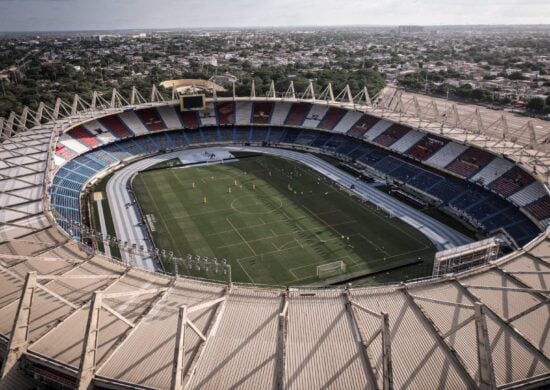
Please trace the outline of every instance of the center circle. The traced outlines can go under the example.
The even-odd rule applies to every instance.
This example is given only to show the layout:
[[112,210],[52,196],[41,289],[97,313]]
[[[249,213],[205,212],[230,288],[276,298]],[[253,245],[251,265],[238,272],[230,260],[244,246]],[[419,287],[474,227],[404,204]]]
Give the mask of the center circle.
[[241,213],[248,214],[266,214],[273,213],[274,211],[283,207],[283,202],[281,197],[273,197],[258,195],[246,195],[234,199],[231,203],[231,208],[236,211]]

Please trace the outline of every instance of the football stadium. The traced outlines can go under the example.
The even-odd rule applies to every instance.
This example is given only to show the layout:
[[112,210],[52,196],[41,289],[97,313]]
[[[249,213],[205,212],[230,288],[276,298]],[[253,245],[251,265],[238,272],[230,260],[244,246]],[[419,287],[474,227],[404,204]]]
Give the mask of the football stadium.
[[226,96],[222,87],[205,80],[169,80],[154,88],[147,99],[134,87],[131,96],[95,92],[89,101],[77,95],[71,103],[58,99],[54,107],[41,104],[0,119],[0,389],[225,389],[303,389],[322,388],[345,389],[486,389],[545,388],[550,385],[550,275],[550,209],[547,130],[529,121],[468,105],[458,105],[389,88],[372,97],[366,88],[354,97],[349,87],[337,94],[329,84],[324,91],[315,91],[312,84],[298,95],[291,82],[287,91],[257,96],[253,83],[249,96]]

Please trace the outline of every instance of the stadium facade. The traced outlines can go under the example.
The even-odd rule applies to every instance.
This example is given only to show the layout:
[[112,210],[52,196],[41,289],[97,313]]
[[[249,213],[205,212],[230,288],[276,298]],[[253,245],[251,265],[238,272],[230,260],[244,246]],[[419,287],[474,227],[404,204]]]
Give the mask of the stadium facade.
[[[316,96],[311,87],[299,98],[291,87],[285,94],[259,97],[208,98],[205,111],[181,112],[176,101],[165,101],[155,88],[148,102],[135,90],[128,102],[114,90],[110,100],[95,93],[90,104],[76,96],[72,105],[62,101],[1,120],[0,267],[0,351],[2,366],[0,388],[33,388],[38,380],[56,388],[252,388],[450,388],[542,388],[550,383],[549,305],[550,241],[546,228],[550,221],[550,199],[544,180],[546,152],[529,133],[529,125],[516,136],[496,137],[497,132],[483,127],[479,112],[472,117],[480,125],[473,132],[455,116],[440,113],[409,115],[399,94],[371,101],[366,90],[354,98],[348,88],[335,98],[331,88]],[[231,283],[224,284],[160,274],[110,259],[93,249],[94,240],[105,240],[82,227],[81,193],[95,177],[149,155],[201,145],[248,145],[323,152],[353,163],[372,175],[403,187],[411,193],[449,209],[485,233],[504,232],[518,248],[512,253],[474,269],[437,278],[369,288],[259,288]]]

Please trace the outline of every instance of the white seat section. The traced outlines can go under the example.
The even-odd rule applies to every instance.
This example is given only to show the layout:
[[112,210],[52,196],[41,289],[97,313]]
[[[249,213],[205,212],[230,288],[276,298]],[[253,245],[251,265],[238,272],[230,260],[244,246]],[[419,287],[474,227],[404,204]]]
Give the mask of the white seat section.
[[56,154],[54,154],[54,164],[56,167],[60,167],[64,165],[67,161],[58,155]]
[[251,121],[252,109],[252,103],[250,102],[237,102],[236,105],[236,124],[239,125],[250,125]]
[[112,143],[118,139],[104,127],[100,122],[96,120],[92,120],[83,124],[83,127],[95,135],[98,140],[104,144]]
[[357,122],[363,115],[363,113],[355,111],[348,111],[341,119],[338,124],[334,127],[333,132],[340,133],[345,133],[349,131]]
[[324,117],[328,109],[328,105],[322,105],[314,104],[310,110],[303,124],[303,127],[310,128],[317,128],[319,124]]
[[424,137],[425,133],[412,129],[393,144],[389,148],[398,152],[403,153],[409,149]]
[[531,203],[547,194],[545,188],[540,182],[534,182],[520,190],[512,195],[508,199],[516,204],[521,207],[525,206]]
[[178,107],[168,106],[162,106],[157,108],[158,113],[166,125],[168,129],[172,130],[173,129],[179,129],[183,128],[183,126],[179,119],[175,109],[179,109]]
[[142,121],[138,118],[134,111],[126,111],[119,114],[118,116],[135,135],[141,135],[149,133],[149,130],[145,126]]
[[484,185],[488,185],[501,176],[513,167],[515,165],[511,161],[499,157],[497,157],[479,172],[470,179],[472,182],[476,182],[482,180]]
[[277,102],[274,107],[271,119],[271,124],[274,125],[284,125],[284,123],[288,115],[291,105],[290,103],[282,102]]
[[212,104],[211,102],[206,104],[205,110],[199,111],[199,116],[201,123],[202,126],[217,126],[217,120],[213,103]]
[[58,142],[72,150],[78,154],[81,154],[86,152],[90,149],[83,144],[73,138],[66,133],[60,137],[60,138]]
[[548,218],[540,222],[544,228],[548,227],[550,224],[550,218]]
[[370,130],[366,132],[363,138],[364,139],[371,141],[373,140],[385,131],[395,123],[382,119],[380,119]]
[[445,167],[463,153],[468,147],[464,145],[452,142],[450,142],[441,149],[426,161],[427,164],[441,168]]

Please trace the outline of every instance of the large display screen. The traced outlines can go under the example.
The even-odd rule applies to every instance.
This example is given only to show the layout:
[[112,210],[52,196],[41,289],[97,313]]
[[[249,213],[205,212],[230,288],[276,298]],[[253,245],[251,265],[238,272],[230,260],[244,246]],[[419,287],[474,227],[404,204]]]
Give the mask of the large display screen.
[[201,110],[205,108],[205,95],[187,95],[180,97],[180,103],[181,111],[186,111]]

